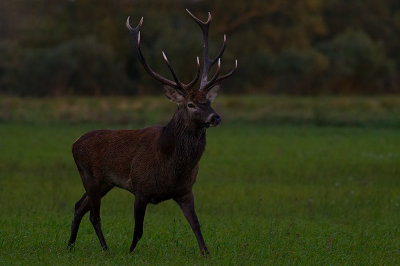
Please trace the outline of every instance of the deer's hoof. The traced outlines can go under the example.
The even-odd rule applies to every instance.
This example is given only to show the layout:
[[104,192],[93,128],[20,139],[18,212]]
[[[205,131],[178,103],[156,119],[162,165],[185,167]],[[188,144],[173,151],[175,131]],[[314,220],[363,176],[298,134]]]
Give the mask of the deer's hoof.
[[68,243],[67,248],[69,251],[73,251],[75,247],[75,244],[73,243]]
[[206,249],[208,248],[205,248],[201,250],[201,255],[205,257],[210,254],[208,250]]

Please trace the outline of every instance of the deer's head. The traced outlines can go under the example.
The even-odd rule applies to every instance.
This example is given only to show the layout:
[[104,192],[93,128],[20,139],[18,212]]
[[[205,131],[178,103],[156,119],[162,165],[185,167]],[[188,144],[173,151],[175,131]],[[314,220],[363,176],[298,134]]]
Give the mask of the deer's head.
[[[192,81],[186,84],[182,83],[178,78],[167,57],[163,51],[162,55],[173,77],[173,81],[168,79],[153,71],[146,61],[140,47],[140,28],[143,22],[143,16],[138,25],[134,28],[130,27],[129,17],[127,18],[126,25],[133,37],[134,43],[137,48],[139,59],[146,71],[154,78],[164,84],[165,94],[169,99],[178,105],[178,110],[184,114],[192,122],[203,127],[216,126],[221,122],[220,116],[212,109],[211,104],[217,95],[221,81],[227,78],[233,74],[237,68],[237,59],[232,70],[226,74],[220,75],[221,59],[226,47],[226,35],[224,35],[224,41],[219,53],[215,58],[210,58],[208,46],[208,31],[211,20],[211,14],[208,12],[208,18],[205,23],[193,15],[190,11],[186,9],[187,13],[191,16],[200,27],[203,35],[203,67],[201,75],[201,80],[199,89],[194,88],[200,76],[200,62],[198,56],[196,61],[197,65],[197,71],[195,76]],[[209,73],[212,66],[217,63],[217,67],[213,76],[209,80]]]

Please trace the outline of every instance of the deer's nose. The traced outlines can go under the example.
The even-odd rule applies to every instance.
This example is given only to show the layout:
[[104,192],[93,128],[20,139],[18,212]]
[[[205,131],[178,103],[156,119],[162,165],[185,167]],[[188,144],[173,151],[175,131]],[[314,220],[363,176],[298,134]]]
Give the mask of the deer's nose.
[[210,123],[212,126],[216,126],[220,124],[221,122],[221,117],[217,114],[213,114],[210,119]]

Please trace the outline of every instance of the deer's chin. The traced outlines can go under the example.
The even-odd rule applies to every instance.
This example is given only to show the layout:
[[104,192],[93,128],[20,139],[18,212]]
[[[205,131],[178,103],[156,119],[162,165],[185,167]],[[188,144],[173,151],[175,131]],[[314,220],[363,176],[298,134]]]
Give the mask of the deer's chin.
[[215,127],[219,125],[221,123],[214,123],[206,122],[208,123],[204,123],[204,127],[206,128]]

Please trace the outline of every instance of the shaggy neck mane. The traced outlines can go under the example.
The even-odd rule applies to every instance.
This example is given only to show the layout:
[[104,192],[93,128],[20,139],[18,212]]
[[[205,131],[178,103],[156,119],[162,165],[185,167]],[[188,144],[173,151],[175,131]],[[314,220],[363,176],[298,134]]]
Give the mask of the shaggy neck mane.
[[204,150],[206,142],[206,130],[205,128],[194,123],[190,118],[188,113],[181,107],[178,108],[171,120],[164,128],[159,143],[162,153],[168,156],[168,157],[176,159],[177,165],[190,167],[193,168],[199,161]]

